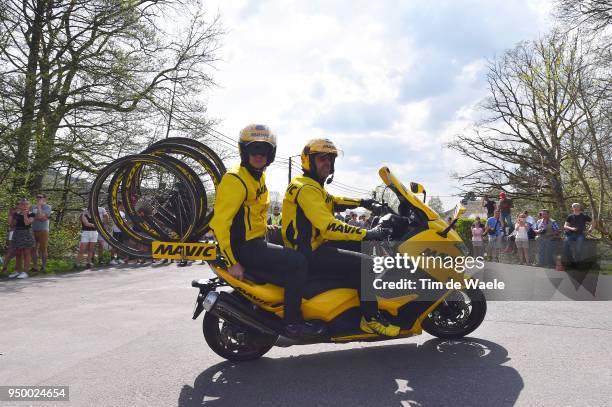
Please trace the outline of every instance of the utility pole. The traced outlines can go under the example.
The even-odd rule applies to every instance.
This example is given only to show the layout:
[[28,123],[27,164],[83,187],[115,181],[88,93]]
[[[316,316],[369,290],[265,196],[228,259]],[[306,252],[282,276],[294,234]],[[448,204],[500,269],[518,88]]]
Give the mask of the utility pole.
[[302,155],[293,155],[288,158],[288,165],[289,163],[288,172],[288,184],[290,184],[292,177],[292,158],[296,157],[300,157]]

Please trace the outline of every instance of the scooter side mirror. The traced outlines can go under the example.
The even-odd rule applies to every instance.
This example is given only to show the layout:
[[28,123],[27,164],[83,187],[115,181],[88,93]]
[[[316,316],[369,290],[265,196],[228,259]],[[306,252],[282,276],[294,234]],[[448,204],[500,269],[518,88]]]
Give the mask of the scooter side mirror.
[[426,200],[426,192],[425,188],[422,184],[414,182],[411,182],[410,185],[410,190],[415,194],[423,194],[423,202],[427,201]]
[[449,232],[455,225],[460,217],[466,212],[466,208],[462,205],[460,203],[456,205],[452,219],[448,227],[443,231],[437,233],[442,237],[446,238]]

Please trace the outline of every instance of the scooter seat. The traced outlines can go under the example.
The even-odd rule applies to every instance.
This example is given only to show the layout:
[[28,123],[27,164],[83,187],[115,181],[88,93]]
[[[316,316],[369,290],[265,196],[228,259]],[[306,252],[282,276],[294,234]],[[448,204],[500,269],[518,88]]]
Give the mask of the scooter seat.
[[284,288],[262,281],[251,274],[245,272],[243,280],[237,280],[228,273],[227,270],[220,267],[214,267],[214,270],[217,275],[232,285],[237,290],[258,303],[263,305],[275,307],[278,306],[282,306],[284,297]]

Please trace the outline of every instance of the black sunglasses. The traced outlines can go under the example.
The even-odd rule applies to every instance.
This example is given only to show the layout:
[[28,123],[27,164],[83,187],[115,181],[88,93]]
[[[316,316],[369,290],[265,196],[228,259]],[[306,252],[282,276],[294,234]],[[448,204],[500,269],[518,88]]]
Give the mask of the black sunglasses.
[[321,153],[317,155],[318,158],[322,160],[326,160],[329,159],[330,161],[334,161],[336,157],[336,155],[332,153]]
[[249,155],[264,155],[266,156],[271,152],[272,148],[269,144],[265,143],[255,143],[249,146],[248,146],[247,150]]

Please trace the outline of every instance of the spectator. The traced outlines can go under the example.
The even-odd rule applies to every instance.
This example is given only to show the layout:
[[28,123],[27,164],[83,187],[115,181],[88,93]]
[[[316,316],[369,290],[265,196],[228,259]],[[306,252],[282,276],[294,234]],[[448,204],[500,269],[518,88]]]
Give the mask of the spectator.
[[8,209],[7,228],[6,251],[1,272],[5,274],[8,270],[9,264],[14,256],[14,251],[12,247],[12,237],[14,233],[15,229],[14,219],[13,215],[17,210],[17,206],[13,206]]
[[[136,249],[138,252],[146,251],[148,248],[137,240],[133,239],[126,235],[123,235],[124,239],[127,239],[128,245],[129,246]],[[130,219],[128,222],[128,226],[131,230],[137,234],[142,233],[142,228],[138,224],[134,222]],[[136,213],[139,218],[143,218],[146,216],[145,213],[151,213],[148,208],[141,207],[137,209]],[[146,263],[146,259],[142,259],[137,256],[131,256],[128,260],[134,259],[136,264]],[[172,229],[168,227],[162,226],[162,228],[166,234],[172,233]],[[131,199],[133,202],[133,194]]]
[[[503,222],[503,228],[512,228],[512,223],[511,210],[513,206],[512,200],[507,197],[505,192],[500,192],[499,197],[500,198],[499,203],[499,209],[501,213],[501,218]],[[512,232],[512,230],[507,229],[506,232],[508,234]]]
[[554,267],[554,244],[553,239],[559,235],[560,230],[556,221],[550,218],[549,211],[546,209],[541,210],[542,218],[537,222],[535,232],[537,234],[538,248],[538,266],[543,267]]
[[[537,244],[535,239],[536,237],[535,231],[536,225],[536,221],[533,217],[529,215],[529,211],[525,210],[523,213],[526,217],[526,222],[529,226],[528,232],[529,248],[530,259],[528,264],[534,264],[535,260],[535,256],[537,252]],[[542,216],[538,215],[540,219],[540,217]]]
[[366,215],[363,215],[363,220],[364,228],[369,229],[372,227],[372,217],[366,217]]
[[340,212],[336,212],[335,218],[340,221],[344,222],[345,218]]
[[519,215],[519,216],[513,232],[518,253],[519,264],[529,264],[529,233],[530,225],[526,222],[527,216],[523,213]]
[[359,224],[360,224],[359,221],[355,212],[351,212],[350,216],[350,220],[348,222],[349,225],[360,227]]
[[14,223],[15,229],[12,238],[12,247],[16,261],[16,267],[15,272],[9,275],[9,278],[17,278],[22,279],[28,277],[27,270],[29,270],[31,252],[35,245],[35,240],[31,229],[31,225],[35,216],[30,210],[30,202],[25,198],[20,198],[17,209],[12,215],[12,219],[10,223]]
[[41,260],[41,271],[44,272],[46,268],[48,255],[49,229],[49,220],[53,209],[46,202],[46,196],[43,192],[36,195],[37,202],[36,206],[32,208],[32,212],[36,215],[32,224],[32,230],[34,234],[36,245],[32,252],[33,272],[38,272],[38,261],[39,255]]
[[536,224],[536,223],[535,219],[531,216],[530,217],[529,212],[528,210],[524,210],[523,212],[523,216],[524,214],[526,218],[526,223],[528,223],[529,224],[531,228],[535,228]]
[[[564,250],[565,258],[568,263],[576,262],[577,263],[582,261],[582,254],[585,237],[585,233],[586,225],[592,221],[591,217],[582,213],[582,206],[578,203],[572,203],[572,213],[567,218],[564,225],[565,234],[564,245]],[[575,246],[575,256],[572,256],[572,246]],[[592,229],[592,224],[586,232],[586,233],[590,233]]]
[[[111,260],[109,264],[114,265],[118,265],[122,263],[129,264],[129,259],[126,255],[122,261],[119,257],[119,251],[115,248],[111,246]],[[123,231],[113,222],[112,228],[113,238],[122,243],[126,242],[125,241]],[[122,202],[118,202],[117,205],[121,219],[127,224],[127,221]]]
[[92,217],[90,214],[88,209],[84,209],[80,216],[81,230],[81,237],[79,247],[79,251],[76,258],[74,266],[76,268],[80,267],[81,259],[85,253],[87,259],[86,268],[91,268],[96,244],[98,241],[98,233]]
[[499,261],[502,247],[503,243],[504,229],[502,223],[500,210],[496,209],[494,212],[494,216],[488,219],[485,228],[484,233],[488,235],[489,244],[488,251],[490,257],[492,261]]
[[496,208],[496,203],[488,198],[488,196],[484,196],[482,205],[487,211],[487,219],[493,217],[494,217],[494,211]]
[[359,215],[359,218],[357,220],[357,225],[361,228],[365,228],[366,226],[366,222],[365,215]]
[[484,252],[484,244],[483,239],[484,227],[480,221],[480,217],[476,217],[474,222],[471,227],[472,237],[473,256],[476,257],[483,256]]
[[282,225],[282,215],[279,208],[276,204],[273,209],[273,212],[268,219],[267,226],[268,224],[267,238],[269,242],[275,244],[283,246],[281,229]]
[[[97,258],[97,262],[99,265],[102,264],[103,254],[105,249],[108,244],[104,239],[101,233],[98,232],[97,237],[97,248],[98,246],[97,252],[98,256]],[[102,207],[98,207],[98,211],[99,215],[102,220],[104,226],[109,225],[109,216],[106,210]]]
[[280,209],[276,204],[273,209],[273,213],[269,217],[267,223],[269,225],[280,227],[282,226],[282,215],[280,211]]
[[453,220],[452,216],[449,216],[446,220],[446,221],[448,225],[452,225],[451,229],[454,230],[455,230],[456,226],[456,224],[453,225]]

